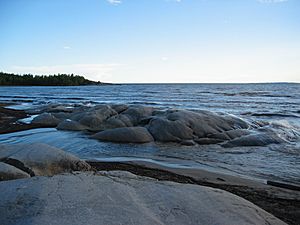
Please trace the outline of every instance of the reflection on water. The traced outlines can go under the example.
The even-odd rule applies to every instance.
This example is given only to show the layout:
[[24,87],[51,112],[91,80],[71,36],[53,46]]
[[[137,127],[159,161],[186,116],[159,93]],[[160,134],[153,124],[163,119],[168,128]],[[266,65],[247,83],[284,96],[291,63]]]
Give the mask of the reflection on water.
[[40,129],[35,129],[8,134],[0,135],[0,143],[25,143],[42,142],[65,150],[85,159],[96,159],[110,161],[141,160],[159,163],[171,167],[182,167],[199,168],[226,173],[250,176],[257,178],[281,180],[300,184],[300,176],[299,178],[300,165],[299,161],[300,155],[300,151],[293,146],[285,145],[273,145],[265,147],[242,147],[229,149],[225,149],[218,145],[200,146],[183,146],[175,144],[152,143],[142,144],[120,144],[105,142],[101,142],[90,138],[86,134],[78,132],[57,131],[55,128],[44,128]]

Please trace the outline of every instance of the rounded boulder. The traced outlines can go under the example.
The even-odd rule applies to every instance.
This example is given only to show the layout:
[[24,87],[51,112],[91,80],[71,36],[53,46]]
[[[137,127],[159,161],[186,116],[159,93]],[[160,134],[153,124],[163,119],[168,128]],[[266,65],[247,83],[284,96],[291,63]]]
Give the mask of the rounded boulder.
[[147,129],[143,127],[125,127],[121,128],[118,128],[107,130],[97,133],[91,137],[99,140],[106,141],[114,142],[127,143],[143,143],[152,142],[153,138]]

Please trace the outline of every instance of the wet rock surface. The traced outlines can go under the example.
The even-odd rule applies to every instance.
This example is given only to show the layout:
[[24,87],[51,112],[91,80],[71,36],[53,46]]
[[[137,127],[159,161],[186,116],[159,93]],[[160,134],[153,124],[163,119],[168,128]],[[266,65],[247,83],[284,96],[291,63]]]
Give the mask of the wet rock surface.
[[13,132],[17,131],[30,129],[36,127],[40,127],[40,125],[32,124],[26,124],[18,123],[17,121],[20,119],[26,118],[28,116],[27,113],[21,110],[7,109],[6,106],[8,106],[8,105],[0,103],[0,134],[10,133]]
[[166,181],[158,181],[153,179],[137,176],[127,172],[113,171],[115,172],[102,172],[97,174],[85,173],[58,175],[51,177],[37,177],[12,181],[0,182],[0,189],[0,209],[1,224],[5,225],[12,224],[136,224],[218,224],[286,224],[280,220],[246,200],[222,190],[189,184],[182,184]]

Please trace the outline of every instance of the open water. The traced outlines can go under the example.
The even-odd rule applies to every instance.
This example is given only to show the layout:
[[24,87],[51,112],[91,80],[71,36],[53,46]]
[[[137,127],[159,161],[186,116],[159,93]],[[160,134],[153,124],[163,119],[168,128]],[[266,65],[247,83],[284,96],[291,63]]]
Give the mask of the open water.
[[205,110],[233,114],[248,121],[267,121],[277,133],[287,141],[283,144],[269,145],[270,146],[223,148],[219,145],[197,146],[182,146],[175,144],[163,144],[159,143],[143,144],[118,144],[102,142],[90,139],[84,134],[77,132],[70,132],[58,131],[54,128],[36,129],[8,134],[0,135],[0,143],[26,143],[41,142],[62,148],[82,158],[108,161],[139,160],[154,162],[173,167],[185,167],[200,168],[254,178],[284,181],[300,184],[300,84],[280,83],[273,84],[137,84],[94,86],[62,87],[0,87],[0,102],[14,103],[13,108],[23,109],[51,103],[57,103],[87,105],[92,105],[106,103],[119,103],[144,105],[162,108],[173,108],[197,110]]

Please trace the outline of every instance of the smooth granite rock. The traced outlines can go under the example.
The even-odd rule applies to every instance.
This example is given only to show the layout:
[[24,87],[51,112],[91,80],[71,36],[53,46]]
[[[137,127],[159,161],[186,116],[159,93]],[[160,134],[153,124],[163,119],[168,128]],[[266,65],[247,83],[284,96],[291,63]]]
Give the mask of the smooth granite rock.
[[[161,142],[176,142],[185,145],[192,145],[197,144],[201,145],[214,144],[220,144],[225,147],[244,146],[257,146],[284,142],[284,140],[279,138],[277,134],[272,133],[272,128],[267,124],[258,126],[255,122],[251,123],[244,120],[233,115],[216,113],[204,110],[192,111],[188,110],[172,109],[165,110],[156,108],[139,105],[111,104],[103,104],[89,107],[87,106],[80,106],[70,109],[65,105],[51,104],[48,106],[39,107],[42,114],[33,119],[32,123],[36,123],[51,126],[57,126],[57,129],[62,130],[80,131],[85,130],[92,132],[108,131],[108,133],[101,133],[101,140],[105,140],[115,142],[135,142],[140,143],[149,142],[150,140],[143,141],[143,138],[137,136],[132,134],[132,130],[126,137],[122,134],[110,133],[112,129],[131,127],[143,127],[147,128],[154,140]],[[103,135],[109,135],[104,137]]]
[[126,107],[123,105],[118,106],[114,105],[110,108],[115,108],[118,112],[120,114],[115,114],[105,120],[102,120],[97,126],[98,130],[104,130],[117,128],[139,126],[142,120],[152,115],[153,108],[149,107],[137,106],[132,106]]
[[105,120],[106,120],[112,116],[116,115],[117,113],[116,111],[112,109],[109,105],[99,105],[92,108],[90,108],[85,111],[74,113],[70,118],[72,120],[77,121],[81,124],[89,128],[89,130],[95,131],[99,131],[103,129],[101,127]]
[[199,144],[200,145],[205,145],[216,144],[224,142],[225,141],[221,139],[211,138],[197,138],[199,139],[195,139],[195,142]]
[[102,123],[98,125],[98,130],[100,130],[102,131],[116,128],[127,127],[133,127],[133,122],[132,122],[130,117],[126,115],[120,114],[119,114],[111,117],[106,120],[101,122]]
[[142,127],[125,127],[123,128],[117,128],[103,131],[96,134],[92,136],[93,138],[104,141],[118,142],[123,143],[144,143],[151,142],[154,140],[153,138],[146,128]]
[[60,120],[68,119],[72,114],[73,113],[63,112],[58,112],[54,113],[51,113],[53,116]]
[[136,105],[138,106],[133,106],[127,107],[129,108],[120,114],[128,117],[133,125],[134,126],[135,126],[139,125],[142,120],[148,117],[152,116],[154,109],[153,107],[140,106]]
[[216,133],[208,135],[208,138],[212,138],[226,140],[230,140],[251,134],[251,132],[250,130],[242,129],[234,129],[236,130],[231,130],[222,132],[220,133]]
[[[236,129],[248,128],[250,124],[236,117],[230,116],[224,116],[216,114],[211,112],[205,111],[194,112],[185,110],[169,110],[163,113],[160,113],[156,111],[154,115],[147,126],[150,132],[153,136],[156,141],[171,142],[175,141],[179,142],[185,140],[194,139],[195,141],[204,138],[211,136],[214,140],[210,141],[213,143],[218,143],[221,141],[215,142],[216,139],[226,140],[231,139],[230,135],[226,133]],[[219,134],[221,138],[218,137]]]
[[129,106],[124,104],[114,104],[110,106],[112,107],[111,108],[117,112],[117,113],[121,113],[128,109]]
[[30,176],[29,174],[15,167],[5,163],[1,162],[0,163],[0,181],[7,180],[19,179],[24,178],[29,178]]
[[250,146],[265,146],[271,144],[278,144],[282,142],[282,141],[278,136],[270,134],[261,133],[259,134],[253,134],[245,136],[240,137],[229,141],[223,144],[222,145],[222,146],[227,148],[231,147]]
[[32,120],[32,123],[35,124],[39,124],[51,126],[57,126],[61,120],[57,118],[50,113],[43,113],[39,115]]
[[104,172],[100,174],[85,173],[58,175],[51,177],[36,177],[11,181],[0,182],[0,211],[1,225],[23,225],[27,224],[36,225],[46,224],[57,225],[79,225],[86,224],[109,225],[121,224],[136,225],[213,225],[284,225],[285,223],[248,201],[230,193],[217,189],[196,185],[175,183],[136,176],[130,173],[116,171],[114,172]]
[[236,117],[219,115],[215,113],[207,111],[201,111],[195,112],[184,110],[170,110],[167,112],[166,119],[173,121],[180,121],[184,123],[188,127],[192,129],[195,135],[199,138],[205,137],[210,134],[236,129],[246,128],[250,127],[248,123]]
[[76,157],[64,151],[54,147],[44,144],[38,143],[33,144],[27,144],[5,145],[0,145],[0,161],[8,163],[24,171],[32,176],[50,176],[64,172],[79,171],[86,171],[91,169],[90,165]]
[[58,127],[57,125],[56,129],[61,130],[78,131],[88,130],[89,129],[88,127],[83,125],[76,121],[73,121],[69,119],[67,119],[58,124]]
[[174,121],[171,121],[167,119],[158,117],[151,119],[151,120],[148,126],[148,128],[150,132],[156,141],[167,142],[179,142],[186,139],[192,139],[193,137],[193,130],[189,127],[183,122],[178,120]]

